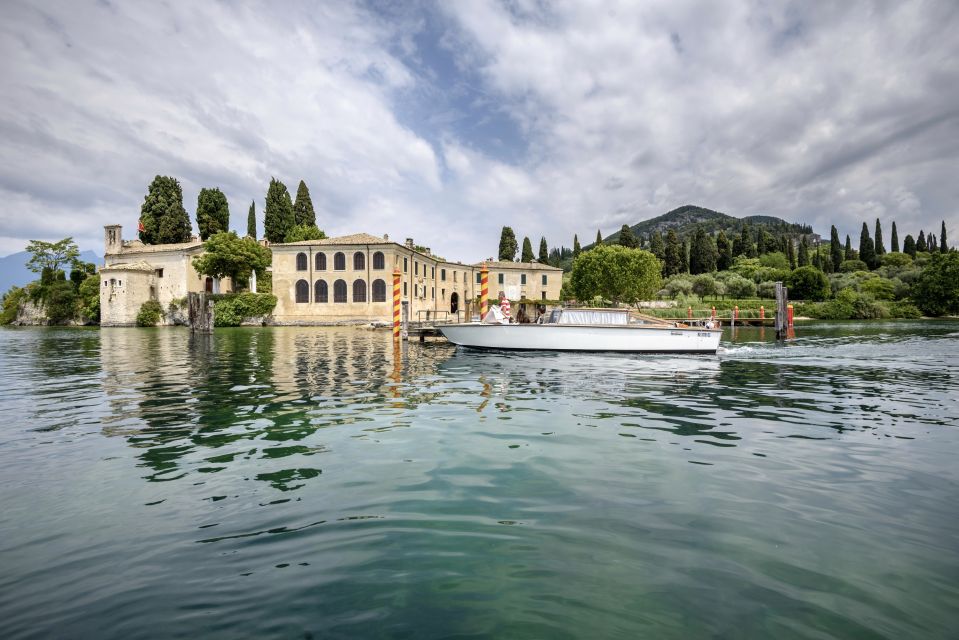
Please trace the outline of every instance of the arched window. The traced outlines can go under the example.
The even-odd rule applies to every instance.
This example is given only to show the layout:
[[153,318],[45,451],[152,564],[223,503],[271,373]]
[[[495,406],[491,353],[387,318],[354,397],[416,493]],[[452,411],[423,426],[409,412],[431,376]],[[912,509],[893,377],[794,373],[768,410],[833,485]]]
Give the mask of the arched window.
[[[362,279],[357,279],[353,282],[352,289],[352,299],[354,303],[365,303],[367,299],[366,281]],[[356,255],[362,255],[361,253]]]
[[353,258],[353,269],[357,271],[365,270],[365,255],[361,252],[355,252]]
[[315,283],[314,302],[319,303],[328,303],[328,284],[323,280],[317,280]]
[[334,270],[345,270],[345,254],[341,252],[337,252],[334,255],[333,263],[334,261]]
[[301,252],[297,254],[296,259],[296,270],[301,271],[306,271],[308,268],[308,260],[306,254]]
[[296,289],[295,299],[297,303],[309,303],[309,283],[305,280],[298,280],[295,285]]
[[384,280],[380,279],[375,279],[372,284],[372,302],[386,302],[386,284]]
[[315,269],[319,271],[325,271],[327,268],[327,264],[326,255],[323,253],[317,253],[315,256]]
[[334,303],[347,303],[347,283],[341,279],[334,282]]
[[382,252],[377,251],[373,254],[372,259],[372,268],[375,270],[381,270],[385,269],[385,258]]

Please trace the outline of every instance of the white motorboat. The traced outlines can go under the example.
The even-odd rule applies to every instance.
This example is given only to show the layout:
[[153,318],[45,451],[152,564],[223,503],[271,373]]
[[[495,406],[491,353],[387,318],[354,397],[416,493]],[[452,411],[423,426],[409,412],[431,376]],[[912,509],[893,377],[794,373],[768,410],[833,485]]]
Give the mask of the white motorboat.
[[706,326],[692,327],[680,324],[669,324],[650,318],[632,318],[629,309],[556,309],[536,323],[524,324],[500,323],[492,312],[481,322],[459,323],[436,326],[451,343],[471,348],[507,350],[592,351],[604,351],[646,353],[716,353],[722,333],[721,329]]

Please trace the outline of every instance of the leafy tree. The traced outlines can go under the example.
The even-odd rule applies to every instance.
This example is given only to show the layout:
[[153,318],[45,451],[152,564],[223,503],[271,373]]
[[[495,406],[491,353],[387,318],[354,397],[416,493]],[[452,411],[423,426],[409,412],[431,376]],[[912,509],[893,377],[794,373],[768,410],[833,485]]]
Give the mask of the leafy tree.
[[139,221],[139,239],[146,244],[158,244],[181,243],[190,241],[192,230],[189,216],[183,206],[182,190],[178,181],[171,177],[157,175],[148,187],[148,192],[141,207],[141,213]]
[[533,262],[534,256],[532,249],[531,243],[528,237],[524,237],[523,241],[522,248],[521,262],[527,263],[529,262]]
[[759,263],[764,267],[781,270],[789,270],[790,266],[788,260],[785,255],[777,251],[775,252],[765,254],[759,258]]
[[695,275],[710,272],[716,270],[717,254],[717,249],[715,244],[711,235],[707,234],[702,225],[696,227],[695,234],[690,249],[689,261],[690,273]]
[[239,238],[235,232],[221,232],[210,237],[205,246],[205,252],[193,259],[193,266],[198,273],[216,278],[231,277],[235,287],[246,287],[252,272],[262,273],[271,263],[271,251],[250,238]]
[[807,236],[803,235],[801,238],[799,246],[797,263],[799,268],[805,267],[810,265],[809,250]]
[[947,236],[946,225],[943,219],[941,227],[940,238],[939,244],[940,252],[945,253],[949,251],[949,248],[947,242]]
[[616,302],[634,303],[640,300],[652,298],[661,287],[661,265],[653,254],[644,250],[627,248],[620,245],[600,245],[574,259],[570,280],[573,291],[580,301],[590,300],[598,296]]
[[684,277],[672,277],[665,285],[664,289],[670,298],[675,298],[679,295],[689,295],[692,291],[692,282]]
[[844,257],[837,229],[834,224],[831,228],[830,247],[830,255],[833,271],[839,271]]
[[666,247],[662,235],[659,231],[655,231],[651,234],[650,241],[650,250],[661,262],[665,262],[666,254]]
[[291,198],[286,186],[275,178],[271,178],[267,194],[264,218],[264,235],[270,243],[282,243],[287,233],[295,224],[295,218]]
[[898,236],[897,229],[895,221],[893,221],[891,231],[891,252],[896,253],[900,252],[900,246]]
[[60,267],[75,263],[79,255],[79,250],[71,236],[56,242],[47,242],[39,240],[30,240],[25,250],[31,255],[26,264],[27,268],[36,273],[42,274],[45,269],[50,269],[52,273],[56,273]]
[[705,297],[717,295],[718,291],[718,283],[709,273],[702,273],[693,278],[692,289],[699,297],[702,302]]
[[603,244],[603,239],[600,230],[597,230],[595,245],[598,246]]
[[725,280],[727,294],[734,298],[752,298],[756,296],[756,286],[754,282],[739,275],[735,274]]
[[920,230],[918,237],[916,241],[916,251],[926,252],[928,249],[926,238],[923,230]]
[[877,217],[875,227],[874,251],[877,258],[885,253],[885,249],[883,241],[882,230],[880,221]]
[[682,255],[684,248],[680,242],[675,230],[671,229],[667,232],[665,247],[665,252],[664,275],[668,277],[683,272],[682,265],[684,260]]
[[581,247],[576,234],[574,234],[573,249],[572,248],[574,258],[578,256],[581,252]]
[[916,243],[911,234],[907,234],[904,240],[903,247],[903,252],[909,255],[913,258],[916,258],[917,248]]
[[733,265],[733,248],[732,243],[727,237],[724,231],[720,230],[716,240],[717,252],[716,269],[720,271],[728,270]]
[[77,311],[77,292],[73,284],[63,279],[58,278],[45,286],[43,295],[44,307],[48,321],[52,324],[61,324],[75,318]]
[[502,228],[498,252],[498,259],[501,261],[514,261],[517,253],[517,242],[513,229],[507,225]]
[[848,272],[864,271],[868,271],[868,267],[865,263],[860,260],[856,259],[844,260],[840,270],[845,273]]
[[255,201],[251,201],[248,213],[247,226],[247,236],[256,239],[257,237],[256,225],[255,208]]
[[830,294],[831,290],[828,278],[822,271],[812,266],[803,266],[793,271],[788,280],[790,296],[796,299],[807,300],[823,300]]
[[539,247],[539,251],[538,262],[546,265],[549,261],[549,251],[547,243],[545,237],[541,237],[541,241]]
[[639,243],[631,229],[627,224],[623,224],[619,236],[619,244],[627,248],[638,248]]
[[949,314],[959,314],[959,252],[939,253],[933,255],[922,271],[914,284],[911,296],[915,303],[925,315],[938,316]]
[[136,325],[139,327],[152,327],[157,325],[161,318],[163,310],[158,301],[154,300],[148,300],[142,304],[136,318]]
[[284,242],[300,242],[310,240],[316,240],[323,239],[327,237],[325,233],[314,225],[302,224],[304,225],[295,225],[289,230],[284,238]]
[[217,188],[208,189],[203,187],[199,192],[196,212],[197,224],[201,240],[205,240],[213,234],[229,230],[229,209],[227,200],[224,194]]
[[293,206],[294,218],[295,225],[316,227],[316,219],[312,201],[310,195],[309,191],[304,181],[300,180],[297,191],[295,202]]
[[100,320],[100,277],[97,275],[88,275],[80,285],[78,289],[78,295],[81,312],[88,319],[97,322]]
[[866,263],[871,269],[875,268],[876,260],[875,248],[872,239],[870,238],[868,228],[865,221],[862,226],[859,249],[859,259]]

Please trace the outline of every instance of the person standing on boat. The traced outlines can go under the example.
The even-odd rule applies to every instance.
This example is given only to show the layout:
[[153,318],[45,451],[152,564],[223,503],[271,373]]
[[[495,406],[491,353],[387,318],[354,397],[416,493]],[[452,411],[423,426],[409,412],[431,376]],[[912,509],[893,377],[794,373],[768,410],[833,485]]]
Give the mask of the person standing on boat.
[[499,303],[500,309],[505,319],[505,323],[510,323],[511,321],[510,303],[504,292],[500,291],[499,294]]

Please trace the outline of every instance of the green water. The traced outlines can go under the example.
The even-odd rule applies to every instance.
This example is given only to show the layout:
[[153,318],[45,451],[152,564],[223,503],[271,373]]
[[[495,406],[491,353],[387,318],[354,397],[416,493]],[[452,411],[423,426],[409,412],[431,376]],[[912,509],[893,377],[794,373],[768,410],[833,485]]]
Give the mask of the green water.
[[807,325],[784,347],[754,329],[728,333],[716,357],[681,357],[469,352],[444,345],[413,345],[398,359],[385,333],[314,328],[218,330],[212,338],[194,339],[180,329],[8,329],[0,332],[0,638],[278,637],[283,638],[956,638],[959,629],[959,322]]

